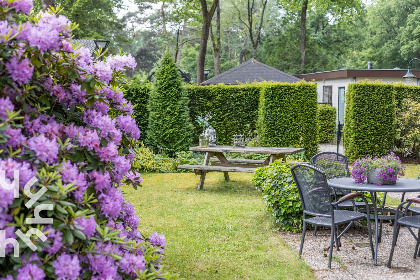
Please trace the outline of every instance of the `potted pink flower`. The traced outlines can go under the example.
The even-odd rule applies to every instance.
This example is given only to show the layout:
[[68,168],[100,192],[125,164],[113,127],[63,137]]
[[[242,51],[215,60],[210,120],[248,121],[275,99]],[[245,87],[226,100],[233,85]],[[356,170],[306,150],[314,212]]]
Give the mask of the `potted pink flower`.
[[387,155],[382,157],[373,157],[368,155],[363,158],[357,159],[353,162],[352,176],[355,180],[356,183],[363,183],[367,178],[367,183],[378,185],[390,185],[395,184],[399,176],[404,176],[404,171],[406,167],[402,163],[398,156],[391,152]]

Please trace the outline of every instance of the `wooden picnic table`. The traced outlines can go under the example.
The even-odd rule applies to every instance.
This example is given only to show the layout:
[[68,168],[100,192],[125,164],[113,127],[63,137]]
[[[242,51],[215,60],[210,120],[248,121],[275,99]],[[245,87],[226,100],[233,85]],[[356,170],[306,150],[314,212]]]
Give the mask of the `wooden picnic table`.
[[[177,168],[184,169],[193,169],[196,175],[200,175],[198,187],[199,191],[203,189],[204,182],[207,172],[217,171],[224,172],[225,181],[229,181],[229,172],[245,172],[252,173],[257,169],[255,168],[266,166],[278,159],[282,159],[286,163],[286,155],[288,155],[304,151],[304,148],[263,147],[247,147],[225,146],[215,146],[211,147],[190,147],[190,151],[201,152],[206,152],[204,162],[202,165],[181,165]],[[265,154],[270,155],[264,160],[238,159],[229,159],[225,157],[224,153],[248,153]]]

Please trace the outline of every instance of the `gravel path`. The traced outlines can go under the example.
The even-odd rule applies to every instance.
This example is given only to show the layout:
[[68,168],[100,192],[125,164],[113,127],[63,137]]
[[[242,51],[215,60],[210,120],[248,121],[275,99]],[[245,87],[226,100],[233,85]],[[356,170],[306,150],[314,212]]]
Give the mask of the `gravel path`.
[[[313,230],[307,231],[302,257],[313,270],[317,279],[379,279],[383,280],[390,279],[420,279],[420,275],[418,271],[420,267],[420,259],[413,259],[415,244],[415,240],[406,228],[401,228],[397,245],[395,251],[391,269],[386,267],[390,251],[391,245],[393,228],[389,224],[385,224],[381,243],[379,244],[378,265],[374,267],[368,240],[367,228],[357,223],[349,232],[345,233],[341,239],[342,246],[338,252],[334,250],[333,255],[332,268],[328,269],[328,247],[330,240],[330,229],[318,230],[317,236],[313,236]],[[299,250],[301,234],[279,232],[279,234],[297,254]]]

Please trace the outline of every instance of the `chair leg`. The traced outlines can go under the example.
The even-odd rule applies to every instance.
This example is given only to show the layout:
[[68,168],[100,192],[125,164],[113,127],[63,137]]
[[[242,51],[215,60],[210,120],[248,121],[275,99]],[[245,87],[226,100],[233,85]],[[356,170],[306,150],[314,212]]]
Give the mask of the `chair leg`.
[[340,241],[338,237],[338,233],[337,235],[338,230],[338,226],[336,226],[335,233],[335,240],[337,251],[340,251],[340,245],[341,247]]
[[333,224],[331,227],[331,235],[330,250],[329,255],[328,268],[331,268],[331,264],[332,258],[333,248],[335,233],[335,227]]
[[420,243],[420,230],[419,228],[417,239],[415,250],[414,254],[414,258],[415,260],[417,256]]
[[315,225],[314,234],[315,237],[317,233],[317,225]]
[[372,254],[372,258],[373,260],[375,255],[374,248],[372,238],[372,233],[371,226],[370,215],[368,212],[367,216],[367,220],[368,234],[370,245]]
[[381,242],[382,235],[383,225],[383,221],[381,218],[380,223],[379,233],[378,236],[379,234],[378,241],[379,242]]
[[303,227],[302,236],[300,248],[299,253],[299,258],[301,255],[303,250],[304,240],[306,232],[306,224],[304,220],[303,225]]
[[399,232],[399,228],[398,221],[395,221],[394,230],[392,245],[389,260],[387,266],[389,269],[391,266],[391,264],[395,247],[397,240]]

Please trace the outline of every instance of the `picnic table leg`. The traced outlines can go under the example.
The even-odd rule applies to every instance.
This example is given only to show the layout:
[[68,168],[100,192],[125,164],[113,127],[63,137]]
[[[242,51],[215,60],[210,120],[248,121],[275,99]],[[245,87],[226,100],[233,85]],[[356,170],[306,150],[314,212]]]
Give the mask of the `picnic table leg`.
[[[202,170],[201,173],[199,182],[198,186],[198,190],[202,190],[203,188],[204,183],[206,175],[206,171]],[[211,153],[207,152],[206,153],[203,165],[207,166],[210,160],[210,154]]]
[[228,181],[229,183],[230,180],[228,172],[223,172],[224,174],[225,181]]

